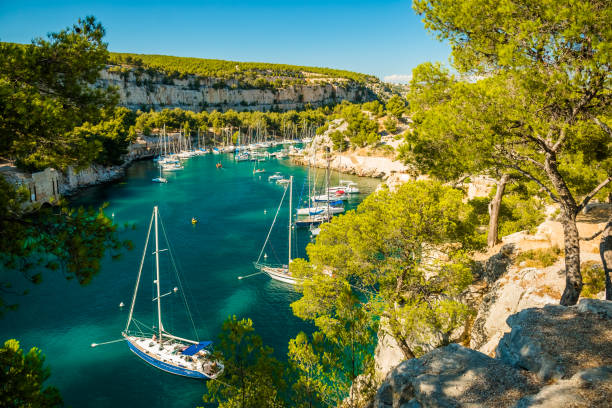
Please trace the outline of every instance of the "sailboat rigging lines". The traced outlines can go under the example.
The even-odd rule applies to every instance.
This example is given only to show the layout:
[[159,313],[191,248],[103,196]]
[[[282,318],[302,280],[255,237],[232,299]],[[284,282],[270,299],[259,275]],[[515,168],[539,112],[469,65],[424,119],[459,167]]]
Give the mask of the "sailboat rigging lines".
[[[294,277],[289,270],[289,266],[292,260],[291,255],[293,226],[292,217],[292,197],[293,175],[289,179],[289,183],[285,189],[271,226],[257,260],[254,264],[255,268],[267,274],[273,279],[287,283],[294,284],[300,283],[301,279]],[[288,261],[286,265],[276,265],[261,263],[261,258],[269,239],[272,230],[275,224],[287,191],[289,191],[289,201],[288,244]]]
[[[220,375],[223,370],[223,365],[212,358],[211,353],[204,348],[213,343],[209,341],[199,341],[197,332],[185,294],[176,263],[171,250],[164,226],[158,214],[158,207],[155,205],[149,226],[141,260],[126,327],[122,333],[131,351],[148,363],[159,369],[175,374],[192,378],[213,379]],[[155,226],[155,249],[152,253],[155,257],[155,294],[152,301],[156,302],[157,316],[157,325],[152,336],[144,333],[143,326],[147,327],[133,317],[134,311],[152,227]],[[197,340],[192,340],[174,335],[165,329],[163,324],[161,299],[178,292],[179,288]],[[160,253],[168,251],[174,269],[179,287],[175,287],[170,292],[162,294],[161,289],[159,258]],[[162,230],[168,249],[159,249],[159,224],[162,224]],[[133,322],[137,329],[131,332],[130,327]]]

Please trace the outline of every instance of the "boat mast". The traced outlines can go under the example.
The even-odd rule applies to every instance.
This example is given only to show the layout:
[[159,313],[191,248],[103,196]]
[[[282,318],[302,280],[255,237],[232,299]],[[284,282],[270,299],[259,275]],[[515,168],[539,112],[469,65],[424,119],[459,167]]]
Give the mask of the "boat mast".
[[327,212],[326,217],[329,222],[330,216],[330,192],[329,188],[330,168],[330,155],[331,155],[329,146],[326,148],[327,154],[327,162],[326,177],[327,195],[326,199],[327,203]]
[[143,251],[143,255],[141,259],[139,270],[135,287],[132,300],[129,314],[124,333],[127,333],[127,331],[131,322],[136,299],[139,285],[147,249],[151,230],[152,222],[153,224],[154,215],[152,214],[144,247]]
[[290,186],[289,207],[289,236],[288,243],[289,241],[288,258],[288,268],[291,261],[291,249],[292,227],[292,190],[293,176],[290,176]]
[[157,299],[158,319],[159,339],[160,343],[162,339],[162,332],[163,330],[161,316],[161,305],[160,286],[159,263],[159,256],[158,233],[158,207],[156,206],[154,207],[155,225],[155,248],[156,270],[156,281]]

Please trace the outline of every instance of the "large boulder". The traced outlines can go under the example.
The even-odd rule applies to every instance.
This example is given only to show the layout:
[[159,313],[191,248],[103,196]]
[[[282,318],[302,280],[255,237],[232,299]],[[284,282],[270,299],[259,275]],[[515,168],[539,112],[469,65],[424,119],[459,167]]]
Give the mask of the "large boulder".
[[506,322],[513,330],[503,336],[496,350],[496,357],[510,365],[533,372],[543,381],[554,379],[569,378],[581,370],[592,367],[612,365],[612,317],[606,314],[610,311],[610,301],[590,299],[581,302],[581,306],[567,307],[556,305],[549,305],[542,308],[534,308],[526,309],[509,317]]
[[404,361],[389,373],[379,389],[371,406],[375,408],[440,407],[510,407],[523,396],[535,392],[537,388],[529,375],[475,350],[465,348],[457,344],[453,344],[435,350],[418,359]]
[[567,380],[562,380],[542,388],[537,394],[529,396],[523,398],[517,403],[516,408],[556,408],[563,407],[606,408],[612,406],[612,401],[610,398],[612,395],[612,366],[605,366],[603,367],[598,367],[579,372]]

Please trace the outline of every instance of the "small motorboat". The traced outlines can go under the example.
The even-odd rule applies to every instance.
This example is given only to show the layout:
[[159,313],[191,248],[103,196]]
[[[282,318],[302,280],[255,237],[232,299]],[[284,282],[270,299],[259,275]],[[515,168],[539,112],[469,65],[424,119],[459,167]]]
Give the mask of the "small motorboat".
[[345,180],[340,180],[340,184],[339,186],[331,187],[329,189],[330,193],[334,193],[340,191],[341,191],[347,194],[358,194],[360,191],[356,183],[351,181]]

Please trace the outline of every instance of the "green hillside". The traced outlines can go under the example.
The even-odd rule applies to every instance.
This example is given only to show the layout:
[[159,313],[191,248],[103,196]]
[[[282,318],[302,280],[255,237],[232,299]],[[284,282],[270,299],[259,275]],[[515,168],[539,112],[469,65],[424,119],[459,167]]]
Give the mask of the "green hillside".
[[251,82],[255,80],[265,78],[269,81],[271,77],[282,77],[286,80],[291,79],[299,83],[306,82],[304,73],[317,74],[323,78],[340,78],[359,83],[365,83],[371,81],[379,81],[374,76],[349,71],[317,67],[310,67],[280,64],[249,62],[242,62],[185,57],[124,53],[110,53],[110,60],[112,64],[123,65],[131,65],[145,69],[151,69],[162,72],[172,77],[180,77],[186,75],[194,75]]

